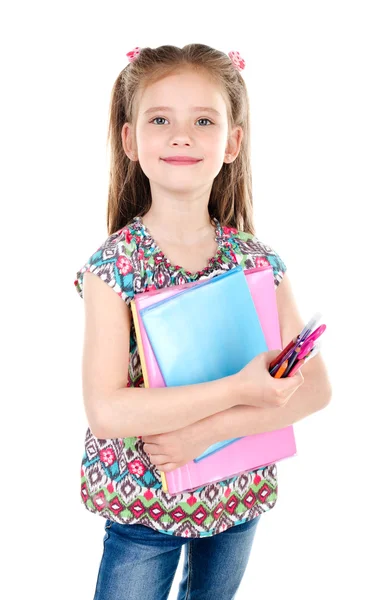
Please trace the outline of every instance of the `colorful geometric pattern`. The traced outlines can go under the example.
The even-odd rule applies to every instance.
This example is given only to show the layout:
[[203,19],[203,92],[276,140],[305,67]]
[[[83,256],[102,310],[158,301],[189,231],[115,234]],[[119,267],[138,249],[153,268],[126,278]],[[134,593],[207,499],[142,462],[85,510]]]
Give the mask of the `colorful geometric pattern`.
[[[159,470],[152,464],[143,449],[144,443],[140,438],[97,439],[88,427],[85,438],[85,447],[81,467],[81,499],[86,509],[107,519],[126,524],[142,524],[163,533],[185,537],[202,537],[215,535],[235,525],[250,520],[272,508],[277,500],[278,485],[276,463],[214,484],[203,486],[193,491],[173,495],[163,492]],[[244,269],[267,265],[273,266],[275,289],[279,284],[286,270],[285,264],[272,248],[260,242],[256,236],[230,228],[221,226],[217,219],[213,219],[218,247],[217,253],[209,260],[206,268],[193,274],[179,266],[172,265],[160,249],[140,217],[136,217],[128,224],[105,240],[77,273],[74,286],[83,299],[83,276],[86,271],[93,272],[105,281],[129,306],[134,294],[146,291],[213,277],[240,264]],[[130,353],[127,385],[131,387],[144,387],[134,327],[132,323],[130,334]]]

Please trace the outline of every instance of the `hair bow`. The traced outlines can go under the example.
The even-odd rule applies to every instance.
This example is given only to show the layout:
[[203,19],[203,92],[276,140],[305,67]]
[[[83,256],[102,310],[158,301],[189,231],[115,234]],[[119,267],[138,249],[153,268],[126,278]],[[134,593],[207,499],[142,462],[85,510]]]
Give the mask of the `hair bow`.
[[[243,59],[238,51],[229,51],[228,55],[232,62],[235,68],[240,71],[244,69],[245,67],[245,60]],[[140,47],[135,47],[133,50],[129,51],[126,55],[128,58],[129,62],[132,62],[139,56],[141,49]]]
[[235,68],[240,71],[244,69],[245,67],[245,60],[243,59],[238,51],[230,51],[228,54]]
[[132,62],[139,56],[141,49],[140,47],[136,47],[131,51],[129,51],[126,55],[128,58],[129,62]]

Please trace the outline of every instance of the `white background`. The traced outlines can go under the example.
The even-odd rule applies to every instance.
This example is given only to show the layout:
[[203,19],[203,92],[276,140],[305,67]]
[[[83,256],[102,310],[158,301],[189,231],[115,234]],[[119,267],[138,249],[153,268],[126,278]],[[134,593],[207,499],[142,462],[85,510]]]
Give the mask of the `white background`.
[[[104,519],[88,512],[80,502],[80,469],[86,425],[81,388],[81,367],[84,318],[83,305],[74,288],[75,273],[106,237],[107,158],[106,143],[109,96],[116,76],[127,63],[126,52],[137,46],[184,45],[191,42],[205,43],[223,51],[238,50],[247,62],[243,74],[250,94],[253,191],[257,236],[276,250],[285,261],[301,315],[306,322],[315,311],[322,311],[327,328],[321,347],[334,391],[330,406],[295,425],[298,456],[279,464],[279,498],[276,507],[261,518],[248,567],[236,598],[323,599],[367,594],[368,584],[369,491],[368,446],[369,367],[367,355],[369,250],[368,246],[369,162],[369,22],[365,16],[366,2],[320,2],[149,3],[103,2],[14,2],[1,13],[1,128],[2,162],[1,190],[2,378],[1,534],[4,599],[23,598],[92,600],[103,547]],[[181,559],[169,599],[175,600],[182,567]]]

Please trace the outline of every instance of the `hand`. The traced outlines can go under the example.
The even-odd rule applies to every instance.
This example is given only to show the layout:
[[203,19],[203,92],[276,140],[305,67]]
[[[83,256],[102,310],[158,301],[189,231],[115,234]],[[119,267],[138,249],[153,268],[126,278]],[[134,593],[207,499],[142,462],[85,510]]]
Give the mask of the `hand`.
[[282,350],[274,350],[265,352],[259,354],[234,376],[235,385],[234,394],[239,401],[237,404],[242,404],[264,408],[281,407],[285,405],[293,394],[304,383],[304,378],[299,368],[294,376],[290,377],[275,379],[269,372],[269,366],[272,361]]
[[214,441],[210,435],[208,440],[204,433],[204,429],[198,426],[198,423],[194,423],[176,431],[153,435],[143,436],[144,450],[149,456],[151,462],[160,470],[166,472],[171,471],[191,461],[203,453]]

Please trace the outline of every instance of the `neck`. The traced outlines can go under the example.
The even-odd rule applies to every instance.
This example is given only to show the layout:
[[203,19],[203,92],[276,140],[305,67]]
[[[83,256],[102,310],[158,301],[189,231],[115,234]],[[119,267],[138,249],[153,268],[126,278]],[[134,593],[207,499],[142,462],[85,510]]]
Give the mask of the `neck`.
[[161,238],[169,242],[187,243],[192,244],[201,242],[211,235],[214,235],[215,227],[212,222],[208,212],[208,208],[204,211],[195,213],[187,211],[181,212],[159,210],[151,207],[147,213],[142,217],[142,222],[154,235],[157,231],[161,233]]

